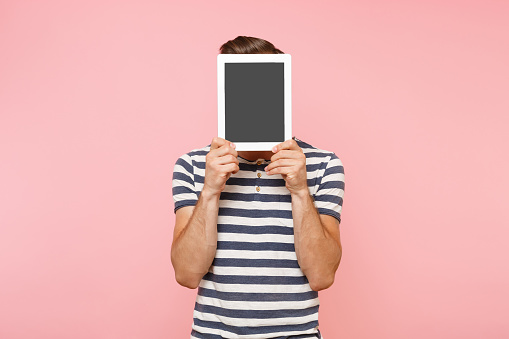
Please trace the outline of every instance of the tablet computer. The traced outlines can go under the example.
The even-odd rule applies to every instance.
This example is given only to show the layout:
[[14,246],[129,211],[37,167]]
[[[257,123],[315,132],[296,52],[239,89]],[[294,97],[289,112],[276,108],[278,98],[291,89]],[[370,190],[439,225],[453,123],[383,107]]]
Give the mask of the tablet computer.
[[218,136],[236,144],[236,151],[270,151],[272,147],[284,141],[292,138],[291,119],[291,54],[219,54],[217,58],[218,82]]

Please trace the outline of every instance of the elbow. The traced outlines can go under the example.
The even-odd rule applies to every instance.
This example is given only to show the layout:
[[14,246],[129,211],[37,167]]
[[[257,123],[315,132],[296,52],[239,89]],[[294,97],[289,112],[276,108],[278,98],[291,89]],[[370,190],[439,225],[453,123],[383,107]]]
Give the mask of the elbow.
[[180,285],[186,287],[190,289],[196,289],[200,282],[203,275],[198,276],[188,269],[186,269],[186,263],[179,261],[177,256],[172,247],[171,256],[171,263],[173,267],[175,280]]
[[194,274],[190,271],[186,270],[186,266],[181,263],[177,263],[177,262],[172,254],[171,262],[173,267],[175,279],[179,285],[186,287],[190,289],[196,289],[199,285],[202,278],[204,274],[200,275]]
[[335,265],[324,273],[322,272],[317,272],[314,274],[310,274],[309,277],[306,273],[310,287],[314,291],[318,291],[326,289],[332,286],[335,280],[335,274],[339,266],[341,259],[342,253],[340,249],[337,260]]
[[333,285],[335,279],[334,275],[330,275],[332,276],[324,277],[317,277],[313,279],[309,279],[309,283],[310,287],[313,291],[318,291],[326,289]]
[[182,286],[186,287],[190,289],[195,289],[199,286],[201,279],[197,279],[189,276],[180,272],[175,271],[175,278],[178,284]]

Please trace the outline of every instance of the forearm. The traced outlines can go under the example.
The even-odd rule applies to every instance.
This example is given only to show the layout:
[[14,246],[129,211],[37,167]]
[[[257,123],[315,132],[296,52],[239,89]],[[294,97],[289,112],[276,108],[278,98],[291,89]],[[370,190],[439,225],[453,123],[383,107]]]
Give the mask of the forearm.
[[335,239],[331,236],[323,225],[309,192],[292,194],[292,211],[294,227],[294,233],[295,249],[299,265],[301,269],[306,276],[313,290],[320,290],[328,287],[333,283],[335,274],[341,257],[341,249]]
[[202,277],[206,274],[214,259],[217,247],[217,223],[219,203],[219,195],[215,194],[210,194],[204,190],[200,195],[189,221],[185,228],[180,232],[174,240],[171,251],[171,259],[175,270],[177,281],[182,284],[193,289],[197,287]]

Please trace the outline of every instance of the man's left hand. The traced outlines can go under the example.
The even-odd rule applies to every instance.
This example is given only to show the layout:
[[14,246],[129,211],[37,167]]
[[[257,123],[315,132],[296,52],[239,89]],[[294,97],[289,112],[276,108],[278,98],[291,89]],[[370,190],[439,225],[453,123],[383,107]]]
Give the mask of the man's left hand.
[[292,194],[298,194],[300,193],[309,194],[307,182],[306,157],[302,150],[294,139],[289,139],[275,146],[272,150],[275,154],[271,158],[271,163],[265,167],[265,170],[268,175],[277,174],[281,174],[286,183],[286,186]]

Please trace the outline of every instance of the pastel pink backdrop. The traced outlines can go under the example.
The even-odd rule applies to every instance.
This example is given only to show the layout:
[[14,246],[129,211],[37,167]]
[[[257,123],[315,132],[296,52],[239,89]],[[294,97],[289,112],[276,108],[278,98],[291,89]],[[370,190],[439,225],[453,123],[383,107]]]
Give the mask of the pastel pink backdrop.
[[508,2],[501,1],[316,1],[192,1],[32,1],[0,1],[0,338],[189,338],[196,291],[177,285],[169,258],[174,218],[170,179],[176,158],[191,149],[206,146],[216,134],[216,55],[221,44],[242,34],[267,39],[293,57],[293,135],[319,148],[334,151],[344,163],[346,184],[341,227],[343,255],[334,286],[321,292],[320,325],[325,338],[415,338],[500,338],[509,336],[507,243],[509,219],[507,215],[509,96]]

